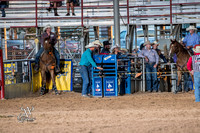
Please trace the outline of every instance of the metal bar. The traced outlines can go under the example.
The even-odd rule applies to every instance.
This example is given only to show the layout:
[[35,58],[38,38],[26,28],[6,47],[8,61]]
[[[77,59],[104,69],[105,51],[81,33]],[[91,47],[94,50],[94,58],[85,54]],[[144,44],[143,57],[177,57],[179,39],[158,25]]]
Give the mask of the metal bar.
[[37,6],[37,0],[35,0],[35,26],[38,27],[37,20],[38,16],[37,18],[38,14],[37,16],[37,9],[38,11]]
[[83,0],[81,0],[81,26],[83,27],[84,26],[83,23]]
[[115,32],[114,30],[115,41],[115,45],[118,45],[120,48],[120,25],[119,10],[119,1],[117,0],[113,0],[114,10],[114,26]]
[[127,0],[127,24],[129,24],[129,0]]

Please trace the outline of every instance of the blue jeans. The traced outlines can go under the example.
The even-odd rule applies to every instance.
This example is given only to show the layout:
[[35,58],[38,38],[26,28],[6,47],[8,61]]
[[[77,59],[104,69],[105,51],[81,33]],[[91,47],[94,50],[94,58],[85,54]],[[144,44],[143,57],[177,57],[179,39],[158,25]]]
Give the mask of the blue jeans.
[[146,75],[147,89],[148,91],[152,91],[153,90],[158,91],[157,80],[157,68],[152,67],[156,64],[154,63],[147,63],[145,64],[146,66]]
[[[56,65],[59,66],[60,66],[60,55],[58,51],[54,48],[53,47],[53,52],[55,56],[56,60]],[[44,50],[44,49],[45,48],[41,47],[37,54],[35,56],[35,63],[38,64],[39,62],[40,57]]]
[[194,78],[195,92],[194,90],[195,96],[195,102],[200,102],[200,72],[194,72]]
[[92,94],[92,66],[91,65],[89,66],[85,66],[81,65],[79,68],[79,70],[83,80],[82,89],[82,95]]
[[7,16],[5,14],[5,9],[3,8],[6,8],[6,5],[0,5],[1,10],[2,14],[2,18],[3,17]]

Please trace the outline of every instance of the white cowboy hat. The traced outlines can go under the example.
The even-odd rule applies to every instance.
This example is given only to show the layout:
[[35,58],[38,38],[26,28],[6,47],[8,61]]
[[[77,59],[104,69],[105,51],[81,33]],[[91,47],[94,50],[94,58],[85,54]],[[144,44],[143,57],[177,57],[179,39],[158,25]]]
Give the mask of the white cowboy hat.
[[88,43],[90,44],[84,47],[86,48],[97,47],[99,46],[92,43]]
[[92,42],[92,44],[101,46],[102,48],[103,46],[103,44],[98,40],[96,40]]
[[45,32],[47,28],[49,28],[53,29],[53,27],[49,24],[48,24],[44,27],[43,32]]
[[111,52],[116,48],[121,48],[117,45],[115,45],[111,47]]
[[186,29],[186,31],[193,30],[197,30],[197,28],[196,28],[192,25],[190,26]]
[[200,45],[198,44],[199,45],[195,45],[193,49],[194,52],[196,53],[200,53]]
[[154,45],[158,45],[159,46],[161,44],[156,41],[155,41],[151,44]]
[[145,46],[148,44],[151,45],[150,41],[147,41],[142,45]]

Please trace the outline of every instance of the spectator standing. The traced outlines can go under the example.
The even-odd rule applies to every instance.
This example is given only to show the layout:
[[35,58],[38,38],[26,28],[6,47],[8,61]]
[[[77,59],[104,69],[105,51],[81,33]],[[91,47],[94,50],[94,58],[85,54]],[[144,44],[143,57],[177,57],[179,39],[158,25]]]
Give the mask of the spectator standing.
[[157,83],[157,66],[159,61],[159,57],[157,53],[154,49],[151,49],[151,45],[150,41],[146,41],[144,44],[144,45],[146,49],[142,50],[139,54],[138,56],[141,57],[145,58],[145,64],[146,76],[147,86],[147,90],[148,92],[152,92],[153,91],[158,92]]
[[101,47],[104,45],[98,40],[93,41],[95,42],[91,42],[95,45],[97,45],[97,49],[96,47],[95,51],[92,52],[93,55],[102,54],[100,53],[101,51]]
[[2,13],[2,17],[6,17],[5,8],[8,8],[9,2],[10,1],[4,1],[0,0],[0,9]]
[[104,47],[103,48],[101,52],[101,53],[106,54],[110,54],[110,47],[111,43],[108,41],[104,41],[103,44]]
[[194,77],[194,82],[195,90],[194,94],[195,92],[195,102],[200,102],[200,44],[196,45],[195,45],[193,49],[194,53],[195,54],[191,57],[189,59],[187,63],[187,68]]
[[91,90],[92,84],[92,66],[100,70],[103,70],[103,68],[99,67],[98,68],[92,57],[92,51],[96,51],[95,50],[97,47],[98,46],[93,43],[91,43],[85,47],[88,48],[83,54],[81,58],[80,65],[80,69],[79,67],[80,73],[81,75],[83,80],[82,91],[82,96],[86,97],[90,97],[88,96],[92,95],[92,88]]
[[167,63],[167,60],[163,54],[162,54],[160,49],[158,49],[158,47],[160,44],[156,41],[155,40],[152,44],[153,49],[156,51],[159,56],[164,62],[165,63]]
[[67,12],[66,16],[70,16],[70,8],[71,6],[72,15],[75,16],[76,16],[74,12],[74,5],[76,2],[76,0],[66,0],[67,8]]

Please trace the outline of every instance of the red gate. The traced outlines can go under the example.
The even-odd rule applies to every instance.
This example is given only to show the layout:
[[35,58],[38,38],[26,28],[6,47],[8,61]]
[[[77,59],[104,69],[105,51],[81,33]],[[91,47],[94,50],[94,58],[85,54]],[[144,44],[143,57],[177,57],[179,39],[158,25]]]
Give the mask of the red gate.
[[4,73],[3,60],[3,53],[1,48],[0,51],[0,99],[4,99]]

